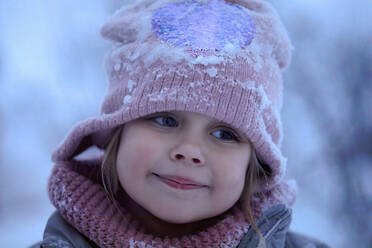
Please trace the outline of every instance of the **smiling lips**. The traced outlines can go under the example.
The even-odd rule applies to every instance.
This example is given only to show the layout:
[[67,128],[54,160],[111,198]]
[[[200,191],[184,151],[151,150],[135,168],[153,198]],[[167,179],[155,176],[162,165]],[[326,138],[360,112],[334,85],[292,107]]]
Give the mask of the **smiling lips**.
[[161,181],[165,183],[169,186],[178,189],[188,190],[193,189],[198,189],[203,188],[208,186],[204,185],[203,185],[194,181],[190,179],[176,176],[172,176],[164,175],[160,176],[160,175],[154,173]]

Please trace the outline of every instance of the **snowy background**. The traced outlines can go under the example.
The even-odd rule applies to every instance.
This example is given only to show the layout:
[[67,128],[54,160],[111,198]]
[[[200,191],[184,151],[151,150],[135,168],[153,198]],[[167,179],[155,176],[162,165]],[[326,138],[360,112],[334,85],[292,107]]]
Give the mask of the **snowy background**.
[[[321,239],[333,247],[372,247],[372,188],[370,184],[372,173],[372,2],[368,0],[271,0],[288,29],[295,48],[292,65],[285,75],[285,99],[282,113],[285,133],[283,150],[288,159],[288,177],[297,179],[300,190],[294,212],[293,229]],[[0,247],[26,247],[42,239],[42,235],[47,219],[53,210],[46,193],[47,178],[53,165],[49,155],[76,122],[98,114],[106,85],[106,80],[102,64],[103,57],[110,44],[99,37],[99,29],[106,19],[120,6],[128,1],[120,0],[99,1],[85,0],[76,1],[36,0],[1,0],[0,5],[0,235]]]

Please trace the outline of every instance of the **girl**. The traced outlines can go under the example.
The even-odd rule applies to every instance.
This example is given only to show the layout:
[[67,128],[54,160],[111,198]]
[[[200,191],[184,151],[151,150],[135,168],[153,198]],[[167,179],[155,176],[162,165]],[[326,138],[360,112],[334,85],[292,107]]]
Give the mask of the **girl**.
[[[280,113],[282,102],[282,71],[289,65],[291,44],[287,34],[275,11],[267,4],[257,0],[183,0],[167,0],[159,1],[143,0],[119,10],[104,26],[101,32],[104,37],[116,43],[106,58],[105,63],[109,80],[109,88],[103,103],[101,116],[77,124],[51,157],[56,163],[49,180],[48,190],[51,201],[57,210],[48,221],[43,240],[34,247],[326,247],[316,241],[288,231],[291,217],[291,207],[295,199],[295,185],[283,180],[287,160],[281,153],[282,132]],[[104,150],[102,155],[81,159],[92,146]]]

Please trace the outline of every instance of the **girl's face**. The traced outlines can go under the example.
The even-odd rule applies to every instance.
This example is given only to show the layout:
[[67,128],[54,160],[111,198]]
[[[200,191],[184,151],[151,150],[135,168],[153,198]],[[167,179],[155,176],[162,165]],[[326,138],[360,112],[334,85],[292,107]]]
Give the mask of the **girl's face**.
[[201,114],[183,111],[158,113],[126,123],[121,136],[117,159],[117,170],[120,183],[123,188],[132,199],[153,215],[166,222],[180,224],[188,223],[216,216],[231,208],[239,199],[243,190],[245,180],[245,176],[251,153],[251,146],[248,140],[240,133],[226,124]]

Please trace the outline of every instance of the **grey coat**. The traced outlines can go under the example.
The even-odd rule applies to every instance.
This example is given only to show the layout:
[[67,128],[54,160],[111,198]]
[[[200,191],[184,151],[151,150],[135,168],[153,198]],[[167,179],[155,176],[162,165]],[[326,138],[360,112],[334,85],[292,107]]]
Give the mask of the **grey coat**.
[[[288,230],[291,222],[291,211],[283,205],[277,205],[264,212],[264,213],[256,223],[261,233],[265,240],[267,248],[325,248],[330,247],[314,239]],[[74,247],[83,248],[94,248],[98,246],[81,234],[73,227],[69,224],[56,212],[49,218],[44,234],[43,240],[29,248],[70,248]],[[255,231],[251,228],[241,241],[238,248],[257,248],[266,247],[259,243],[259,238]]]

